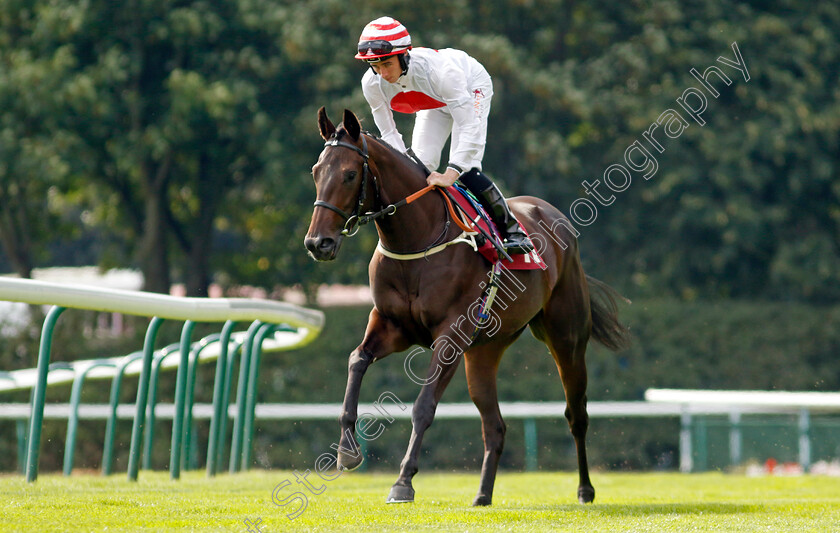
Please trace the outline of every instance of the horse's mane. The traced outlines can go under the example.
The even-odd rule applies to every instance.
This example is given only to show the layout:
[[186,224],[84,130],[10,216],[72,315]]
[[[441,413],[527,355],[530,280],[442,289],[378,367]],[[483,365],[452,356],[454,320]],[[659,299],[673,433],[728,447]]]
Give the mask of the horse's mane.
[[[396,157],[404,159],[408,164],[414,166],[421,171],[424,176],[428,176],[430,172],[424,164],[410,155],[401,152],[379,136],[367,130],[361,130],[361,134],[365,135],[374,140],[391,151]],[[343,135],[347,135],[348,133],[342,122],[336,129],[335,135],[336,139],[340,139]]]

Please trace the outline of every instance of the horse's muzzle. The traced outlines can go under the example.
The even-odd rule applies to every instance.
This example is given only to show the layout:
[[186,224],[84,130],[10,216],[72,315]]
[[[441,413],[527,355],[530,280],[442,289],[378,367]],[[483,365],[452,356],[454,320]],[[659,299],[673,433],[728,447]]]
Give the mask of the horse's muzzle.
[[330,261],[335,259],[340,245],[340,239],[338,240],[328,237],[307,237],[304,241],[304,245],[314,259],[318,261]]

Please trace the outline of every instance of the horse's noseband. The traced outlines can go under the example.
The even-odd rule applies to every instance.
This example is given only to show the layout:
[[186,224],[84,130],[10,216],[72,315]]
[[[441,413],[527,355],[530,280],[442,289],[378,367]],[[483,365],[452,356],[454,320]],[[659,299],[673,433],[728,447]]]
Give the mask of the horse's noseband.
[[[345,211],[330,203],[320,200],[314,202],[314,207],[323,207],[336,213],[345,220],[345,225],[341,234],[349,237],[355,235],[359,230],[363,224],[368,222],[367,217],[360,217],[359,215],[366,198],[367,183],[370,176],[372,177],[376,186],[376,177],[371,175],[369,167],[369,156],[365,137],[362,134],[362,149],[352,144],[340,141],[336,138],[331,139],[326,142],[324,146],[338,146],[348,148],[360,154],[363,158],[363,163],[362,184],[354,210],[349,214]],[[352,230],[355,224],[355,231]]]

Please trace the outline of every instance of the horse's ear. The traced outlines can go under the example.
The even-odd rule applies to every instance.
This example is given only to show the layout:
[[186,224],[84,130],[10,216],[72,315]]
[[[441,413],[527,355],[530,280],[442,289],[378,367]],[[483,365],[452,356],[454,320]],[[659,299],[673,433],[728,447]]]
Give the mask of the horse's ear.
[[348,133],[354,141],[358,141],[361,131],[361,127],[358,119],[352,111],[345,109],[344,113],[343,122],[344,127]]
[[335,126],[333,124],[329,119],[326,112],[325,107],[321,107],[318,111],[318,122],[320,133],[323,139],[326,140],[330,139],[334,134],[336,130]]

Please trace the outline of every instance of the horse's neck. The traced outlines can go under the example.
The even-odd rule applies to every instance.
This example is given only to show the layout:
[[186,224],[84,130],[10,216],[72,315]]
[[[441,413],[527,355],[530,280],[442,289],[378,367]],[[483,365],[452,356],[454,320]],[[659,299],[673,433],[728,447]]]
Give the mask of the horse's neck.
[[[377,224],[380,239],[385,247],[396,252],[412,252],[424,249],[439,237],[445,228],[446,214],[443,203],[438,193],[431,191],[413,202],[396,210],[394,214],[378,219]],[[393,204],[426,187],[425,175],[417,166],[391,149],[377,144],[374,156],[379,174],[380,194],[384,205]]]

